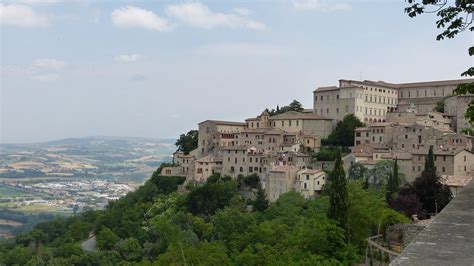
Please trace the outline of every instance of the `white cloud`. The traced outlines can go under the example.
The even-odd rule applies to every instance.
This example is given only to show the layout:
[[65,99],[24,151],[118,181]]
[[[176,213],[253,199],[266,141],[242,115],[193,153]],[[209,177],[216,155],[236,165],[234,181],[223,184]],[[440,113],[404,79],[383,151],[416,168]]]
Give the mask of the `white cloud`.
[[293,6],[296,10],[303,11],[311,11],[326,12],[345,11],[349,11],[352,9],[350,5],[345,3],[334,3],[334,1],[320,0],[296,0],[293,2]]
[[134,62],[139,60],[143,58],[140,54],[136,54],[136,53],[134,54],[126,54],[118,55],[114,57],[114,60],[118,62]]
[[151,11],[132,6],[127,6],[119,9],[114,10],[111,14],[111,18],[113,23],[117,26],[123,28],[143,28],[151,30],[162,31],[167,31],[172,30],[166,19],[161,18]]
[[22,78],[27,78],[38,81],[43,81],[48,82],[55,81],[60,79],[60,75],[64,69],[68,64],[64,61],[48,58],[41,58],[33,61],[30,65],[26,66],[6,66],[1,68],[2,75],[14,76]]
[[186,24],[193,27],[210,29],[216,27],[239,28],[246,28],[256,30],[262,30],[266,29],[266,25],[258,21],[254,20],[248,18],[249,10],[240,9],[234,10],[234,13],[225,13],[213,12],[206,6],[198,2],[173,5],[167,6],[166,13],[170,16]]
[[267,57],[288,55],[289,51],[281,47],[273,45],[266,44],[244,43],[221,43],[217,44],[210,44],[203,46],[199,47],[195,52],[199,55],[210,56],[248,56],[255,57],[257,56],[262,57]]
[[49,25],[50,21],[50,17],[45,14],[41,14],[37,12],[30,7],[25,5],[9,4],[0,4],[0,20],[1,24],[8,25],[23,27],[44,27]]
[[244,8],[233,8],[233,11],[237,14],[243,16],[248,16],[252,14],[253,12],[254,11]]
[[45,82],[50,82],[59,80],[60,78],[59,74],[53,73],[48,73],[44,74],[34,75],[30,77],[33,81],[34,80]]
[[34,60],[31,66],[34,68],[39,69],[59,70],[67,66],[67,63],[63,61],[55,59],[47,58],[40,58],[42,59],[38,59]]

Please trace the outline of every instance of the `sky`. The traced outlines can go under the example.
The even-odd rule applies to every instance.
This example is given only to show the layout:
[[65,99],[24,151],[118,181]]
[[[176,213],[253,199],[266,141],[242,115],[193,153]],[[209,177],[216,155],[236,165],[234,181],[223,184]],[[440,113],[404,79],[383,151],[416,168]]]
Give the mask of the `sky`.
[[159,138],[174,138],[197,127],[197,123],[210,119],[242,121],[260,114],[264,109],[284,105],[296,99],[307,108],[312,108],[312,91],[319,86],[337,85],[339,79],[383,80],[389,82],[409,82],[460,78],[460,73],[473,64],[466,51],[473,42],[472,33],[463,33],[454,39],[438,41],[434,14],[410,19],[404,12],[405,0],[368,0],[210,1],[169,1],[3,0],[0,4],[1,40],[0,143],[28,143],[75,137],[98,136],[129,136]]

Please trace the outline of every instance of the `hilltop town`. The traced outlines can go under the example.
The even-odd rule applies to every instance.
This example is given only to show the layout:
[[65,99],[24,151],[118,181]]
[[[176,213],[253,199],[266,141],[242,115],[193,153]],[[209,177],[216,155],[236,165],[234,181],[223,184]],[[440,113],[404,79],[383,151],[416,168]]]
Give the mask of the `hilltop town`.
[[308,199],[319,195],[327,178],[326,172],[331,169],[332,161],[316,160],[314,155],[328,147],[326,140],[341,121],[351,115],[365,124],[355,129],[354,140],[348,153],[343,157],[344,167],[347,173],[353,165],[361,165],[368,169],[373,169],[379,162],[397,159],[400,170],[405,182],[411,183],[421,174],[428,150],[432,145],[438,175],[442,177],[442,182],[450,187],[455,195],[458,188],[467,184],[474,174],[474,137],[468,134],[472,127],[464,116],[470,101],[474,100],[474,95],[454,95],[453,91],[459,84],[472,83],[474,79],[436,81],[394,84],[381,81],[361,81],[341,79],[338,86],[320,87],[313,91],[313,109],[301,108],[284,112],[271,112],[267,109],[257,116],[241,121],[207,120],[199,123],[197,147],[188,153],[180,151],[174,153],[172,166],[164,167],[161,174],[165,176],[186,176],[185,185],[203,183],[212,175],[217,173],[236,179],[240,176],[258,175],[269,200],[276,201],[280,195],[290,191],[297,191]]

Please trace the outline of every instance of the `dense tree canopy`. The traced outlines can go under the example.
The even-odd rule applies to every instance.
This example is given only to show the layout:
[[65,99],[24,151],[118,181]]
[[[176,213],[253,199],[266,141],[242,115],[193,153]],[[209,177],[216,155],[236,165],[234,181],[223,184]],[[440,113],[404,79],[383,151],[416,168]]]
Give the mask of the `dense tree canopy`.
[[179,148],[176,150],[184,152],[185,154],[189,154],[190,152],[198,147],[198,131],[196,130],[190,130],[189,132],[185,134],[181,134],[179,138],[176,142],[175,145]]
[[347,114],[343,119],[343,120],[338,122],[335,129],[331,133],[325,141],[324,139],[324,143],[328,145],[341,146],[354,146],[354,129],[365,126],[365,124],[360,121],[356,116],[352,114]]
[[[337,190],[337,200],[332,196],[321,196],[314,200],[308,200],[295,191],[281,195],[277,201],[270,204],[257,178],[250,176],[239,178],[240,186],[236,180],[217,174],[211,176],[205,184],[192,186],[188,194],[176,193],[178,185],[182,184],[184,178],[160,176],[157,170],[144,185],[119,200],[111,202],[105,210],[80,213],[73,217],[58,219],[38,225],[31,231],[8,241],[0,242],[0,265],[25,264],[36,265],[127,265],[135,263],[161,265],[302,265],[349,265],[359,263],[364,255],[366,238],[378,231],[378,227],[404,221],[398,214],[387,207],[382,194],[374,190],[364,190],[359,182],[346,183],[339,155],[335,170],[331,177],[333,188]],[[96,235],[97,251],[91,252],[82,250],[80,244],[88,237],[90,231]],[[238,189],[248,190],[257,191],[254,201],[243,198]],[[343,209],[334,212],[328,211],[337,205]],[[247,207],[253,204],[253,212]],[[327,216],[328,212],[335,215]]]

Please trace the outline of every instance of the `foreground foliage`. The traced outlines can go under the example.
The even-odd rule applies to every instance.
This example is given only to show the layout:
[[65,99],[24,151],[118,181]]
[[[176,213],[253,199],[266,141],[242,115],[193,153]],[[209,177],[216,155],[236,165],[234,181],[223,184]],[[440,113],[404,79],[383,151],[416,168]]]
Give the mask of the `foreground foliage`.
[[[179,177],[164,177],[155,173],[144,186],[116,201],[111,202],[105,210],[87,212],[74,216],[40,224],[31,231],[11,240],[0,243],[0,265],[110,265],[125,264],[190,265],[273,265],[302,264],[347,265],[359,262],[365,251],[365,238],[379,231],[380,226],[400,221],[399,214],[387,207],[383,194],[372,190],[364,190],[360,182],[354,181],[347,184],[347,192],[350,204],[346,207],[348,215],[345,227],[327,216],[330,204],[328,196],[322,196],[314,200],[307,200],[294,191],[281,196],[277,202],[269,204],[262,189],[258,186],[254,202],[245,201],[239,194],[238,182],[227,177],[213,176],[204,185],[193,187],[188,194],[176,194],[177,187],[185,180]],[[80,244],[89,237],[89,233],[94,233],[96,240],[96,252],[84,251]],[[243,185],[254,185],[254,176],[240,178]],[[254,205],[254,211],[249,210],[248,205]]]

